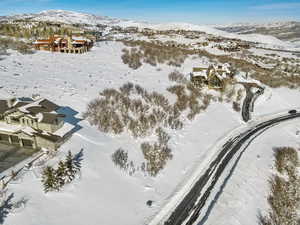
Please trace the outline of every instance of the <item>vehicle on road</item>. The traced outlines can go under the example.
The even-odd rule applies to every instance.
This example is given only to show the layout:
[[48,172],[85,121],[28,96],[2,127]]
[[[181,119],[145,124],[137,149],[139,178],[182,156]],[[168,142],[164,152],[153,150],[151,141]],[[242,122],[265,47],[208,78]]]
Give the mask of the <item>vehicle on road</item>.
[[288,113],[293,114],[297,113],[297,111],[295,110],[291,110],[289,111],[288,112]]

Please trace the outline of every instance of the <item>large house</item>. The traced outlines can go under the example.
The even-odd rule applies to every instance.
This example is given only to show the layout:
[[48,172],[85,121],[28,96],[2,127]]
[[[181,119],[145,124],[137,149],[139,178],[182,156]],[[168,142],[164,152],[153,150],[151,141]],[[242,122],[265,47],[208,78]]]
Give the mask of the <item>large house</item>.
[[233,78],[234,73],[233,72],[231,68],[230,64],[226,63],[225,64],[219,65],[211,65],[208,67],[197,67],[193,68],[193,72],[190,75],[192,83],[196,86],[208,86],[209,88],[216,89],[223,88],[224,85],[226,80]]
[[32,44],[34,45],[36,50],[43,50],[55,52],[70,53],[84,53],[88,51],[92,48],[94,41],[90,39],[84,37],[66,36],[65,36],[56,35],[52,36],[48,39],[41,39],[37,40]]
[[15,145],[26,148],[40,149],[43,148],[50,150],[56,150],[64,141],[69,135],[74,127],[73,125],[64,122],[64,114],[59,113],[61,107],[46,99],[42,98],[37,99],[27,98],[9,98],[0,100],[0,142]]

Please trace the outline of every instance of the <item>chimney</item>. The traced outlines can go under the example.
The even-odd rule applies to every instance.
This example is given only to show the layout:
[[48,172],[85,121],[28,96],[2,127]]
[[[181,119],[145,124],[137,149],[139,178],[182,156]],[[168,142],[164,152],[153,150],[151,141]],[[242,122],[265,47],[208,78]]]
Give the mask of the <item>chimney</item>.
[[68,36],[67,39],[68,44],[68,48],[71,49],[73,48],[72,41],[72,40],[71,36]]
[[9,108],[12,108],[15,102],[16,102],[16,98],[11,98],[7,100],[7,104]]
[[32,94],[32,99],[35,101],[41,98],[40,94]]

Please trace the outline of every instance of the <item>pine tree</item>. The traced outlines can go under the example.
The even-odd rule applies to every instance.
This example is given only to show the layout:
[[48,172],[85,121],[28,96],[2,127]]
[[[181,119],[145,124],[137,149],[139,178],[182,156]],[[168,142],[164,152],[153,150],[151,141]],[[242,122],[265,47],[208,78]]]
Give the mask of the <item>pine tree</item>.
[[66,167],[66,180],[67,182],[71,182],[75,177],[76,172],[77,172],[75,167],[74,165],[74,161],[73,156],[71,152],[72,151],[69,151],[67,156],[66,159],[65,163]]
[[65,162],[61,161],[60,161],[58,165],[58,167],[56,171],[55,172],[56,179],[58,183],[58,186],[61,187],[65,185],[66,181],[67,170]]
[[46,193],[50,191],[57,190],[58,190],[58,183],[55,175],[55,171],[52,167],[48,166],[44,169],[42,176],[42,181],[44,188],[44,190]]

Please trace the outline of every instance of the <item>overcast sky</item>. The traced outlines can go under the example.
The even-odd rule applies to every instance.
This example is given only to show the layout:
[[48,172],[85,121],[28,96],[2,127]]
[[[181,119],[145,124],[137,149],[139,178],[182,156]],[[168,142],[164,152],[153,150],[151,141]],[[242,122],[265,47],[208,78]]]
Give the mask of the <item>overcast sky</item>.
[[77,11],[113,17],[153,22],[189,22],[199,24],[218,24],[242,22],[262,22],[294,20],[300,21],[300,0],[218,0],[0,0],[0,15],[5,15],[25,13],[34,13],[50,9],[59,9]]

